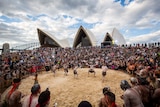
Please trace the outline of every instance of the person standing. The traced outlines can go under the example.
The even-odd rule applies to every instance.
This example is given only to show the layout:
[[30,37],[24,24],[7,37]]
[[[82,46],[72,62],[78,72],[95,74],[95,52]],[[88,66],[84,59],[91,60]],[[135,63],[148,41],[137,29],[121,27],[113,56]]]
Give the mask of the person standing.
[[75,66],[73,70],[74,77],[74,79],[76,75],[78,78],[78,71],[77,73],[78,66]]
[[104,64],[106,63],[103,63],[102,68],[102,82],[104,82],[105,76],[106,78],[108,67]]
[[48,88],[40,94],[38,100],[38,105],[37,103],[36,107],[48,107],[48,106],[50,102],[50,92]]
[[57,66],[56,64],[51,66],[51,71],[53,72],[54,76],[55,77]]
[[94,69],[94,64],[93,63],[89,65],[88,75],[89,77],[89,73],[94,73],[94,77],[96,73]]
[[34,84],[38,84],[38,74],[36,72],[34,80]]
[[64,75],[67,76],[68,74],[68,65],[65,63],[63,67],[64,69]]

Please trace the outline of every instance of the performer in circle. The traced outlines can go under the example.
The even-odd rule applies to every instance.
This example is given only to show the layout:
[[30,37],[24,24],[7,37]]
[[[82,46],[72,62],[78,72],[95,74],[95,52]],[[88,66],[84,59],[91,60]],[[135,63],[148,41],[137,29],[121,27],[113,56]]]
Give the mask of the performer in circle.
[[104,82],[105,78],[106,77],[108,68],[104,62],[101,68],[102,68],[102,82]]

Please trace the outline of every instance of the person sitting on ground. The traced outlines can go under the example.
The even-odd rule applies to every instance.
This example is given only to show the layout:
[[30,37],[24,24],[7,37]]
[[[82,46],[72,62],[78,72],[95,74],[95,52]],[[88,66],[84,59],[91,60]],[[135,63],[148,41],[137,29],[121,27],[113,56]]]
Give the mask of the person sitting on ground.
[[152,100],[155,106],[155,107],[159,107],[160,103],[160,88],[159,88],[155,89],[155,90],[152,96]]
[[0,107],[2,107],[1,96],[1,92],[0,95]]
[[124,101],[124,107],[144,107],[143,103],[142,102],[141,98],[139,94],[136,90],[136,89],[133,88],[135,87],[131,88],[131,87],[127,81],[126,80],[122,80],[120,84],[121,89],[124,91],[123,96],[122,94],[121,99],[125,100]]
[[131,87],[137,86],[138,84],[138,79],[134,77],[131,77],[130,80],[130,82],[132,86]]
[[91,103],[87,101],[81,101],[78,106],[79,107],[92,107]]
[[159,88],[160,86],[160,70],[158,71],[159,70],[155,71],[154,78],[155,76],[155,88]]
[[116,101],[115,94],[114,93],[109,91],[110,92],[105,93],[105,98],[108,104],[108,107],[118,107],[116,103],[114,102]]
[[146,79],[143,78],[139,79],[138,83],[140,84],[134,87],[134,88],[139,94],[141,98],[142,102],[145,107],[153,107],[153,103],[152,100],[151,95],[153,95],[155,89],[151,86],[150,86],[148,81]]
[[19,91],[18,90],[19,84],[20,86],[21,79],[18,78],[13,80],[13,85],[12,83],[13,86],[10,91],[6,94],[5,99],[5,103],[7,106],[8,107],[21,107],[22,105],[20,101],[22,97],[22,93]]
[[38,104],[38,100],[39,94],[41,90],[40,85],[38,84],[34,84],[31,89],[31,95],[29,95],[25,97],[23,102],[22,107],[34,107]]
[[50,99],[50,92],[48,88],[40,94],[38,100],[38,105],[37,103],[36,107],[48,107]]
[[99,107],[120,107],[115,103],[116,99],[115,94],[112,92],[111,92],[109,87],[104,87],[103,90],[104,98],[102,98],[99,104]]
[[[107,100],[106,102],[105,97],[104,97],[102,98],[101,98],[99,103],[99,107],[108,107]],[[102,92],[104,96],[106,96],[104,95],[108,92],[110,92],[110,87],[107,86],[103,88]]]

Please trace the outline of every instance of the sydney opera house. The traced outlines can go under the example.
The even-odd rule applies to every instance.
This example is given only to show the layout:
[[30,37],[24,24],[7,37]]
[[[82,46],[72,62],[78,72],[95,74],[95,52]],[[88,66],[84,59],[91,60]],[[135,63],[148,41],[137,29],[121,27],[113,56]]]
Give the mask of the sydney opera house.
[[98,39],[90,30],[86,29],[82,26],[80,26],[77,32],[73,41],[73,44],[70,44],[68,40],[69,39],[64,39],[60,40],[58,39],[53,35],[49,33],[38,28],[37,30],[40,44],[43,47],[63,47],[61,48],[69,47],[78,48],[76,47],[92,46],[99,46],[114,45],[114,44],[118,45],[122,45],[126,44],[125,40],[122,34],[118,33],[120,32],[115,28],[114,27],[113,31],[109,33],[107,32],[102,41],[98,42]]

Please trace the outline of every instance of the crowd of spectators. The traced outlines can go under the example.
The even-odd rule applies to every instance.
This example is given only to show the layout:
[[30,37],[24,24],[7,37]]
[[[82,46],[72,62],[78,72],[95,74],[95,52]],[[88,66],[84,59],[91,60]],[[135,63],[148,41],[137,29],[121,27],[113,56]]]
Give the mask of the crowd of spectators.
[[73,68],[76,66],[83,68],[87,67],[88,68],[91,64],[95,66],[97,68],[101,68],[103,64],[107,64],[106,65],[109,69],[120,70],[121,70],[128,74],[133,76],[139,80],[139,82],[140,82],[142,75],[149,83],[146,85],[151,85],[154,89],[158,89],[160,86],[160,82],[158,85],[157,81],[159,81],[160,75],[160,44],[158,43],[154,43],[156,44],[152,44],[146,45],[147,44],[141,45],[137,44],[132,46],[133,45],[126,46],[128,45],[120,46],[115,46],[99,47],[101,46],[91,47],[67,48],[56,48],[44,47],[38,48],[31,50],[26,50],[2,55],[2,59],[0,67],[0,84],[1,88],[0,91],[3,92],[5,88],[6,88],[11,85],[12,81],[17,78],[23,79],[24,78],[28,75],[29,75],[36,72],[37,73],[41,72],[43,70],[49,71],[52,66],[57,65],[57,69],[65,68],[66,66],[69,68]]

